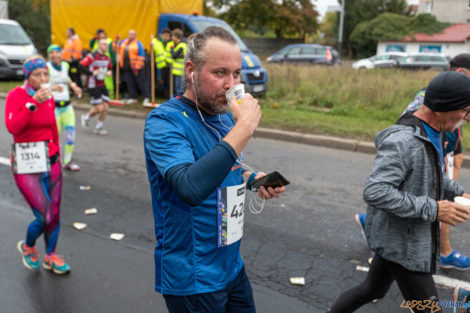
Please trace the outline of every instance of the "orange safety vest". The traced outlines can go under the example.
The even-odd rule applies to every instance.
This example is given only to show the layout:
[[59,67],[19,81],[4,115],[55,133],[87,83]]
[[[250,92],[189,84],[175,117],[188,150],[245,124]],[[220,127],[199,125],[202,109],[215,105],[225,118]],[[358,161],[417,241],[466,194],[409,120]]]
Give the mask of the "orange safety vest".
[[76,60],[80,60],[82,56],[82,43],[78,35],[75,35],[66,41],[62,55],[63,59],[67,61],[72,61],[72,57]]
[[122,69],[124,66],[124,53],[126,46],[129,46],[128,49],[130,65],[133,70],[139,70],[144,67],[145,57],[143,56],[139,56],[139,48],[137,40],[133,40],[133,41],[129,43],[129,39],[126,39],[121,42],[119,49],[120,53],[120,65]]

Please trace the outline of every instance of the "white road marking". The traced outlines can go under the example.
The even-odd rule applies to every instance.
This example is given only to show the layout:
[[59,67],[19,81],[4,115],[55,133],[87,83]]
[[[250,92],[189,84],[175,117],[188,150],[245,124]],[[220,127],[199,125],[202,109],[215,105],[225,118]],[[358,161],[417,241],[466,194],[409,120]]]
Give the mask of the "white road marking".
[[10,159],[9,158],[1,157],[0,155],[0,164],[3,165],[7,166],[11,166],[10,161]]
[[[434,282],[439,285],[442,286],[454,289],[457,286],[464,287],[462,288],[470,289],[470,282],[460,280],[440,275],[433,275]],[[369,271],[369,267],[368,267],[357,265],[355,270],[367,272]]]
[[463,287],[467,289],[470,289],[470,282],[460,280],[440,275],[433,275],[434,280],[436,284],[450,288],[454,288],[457,286]]

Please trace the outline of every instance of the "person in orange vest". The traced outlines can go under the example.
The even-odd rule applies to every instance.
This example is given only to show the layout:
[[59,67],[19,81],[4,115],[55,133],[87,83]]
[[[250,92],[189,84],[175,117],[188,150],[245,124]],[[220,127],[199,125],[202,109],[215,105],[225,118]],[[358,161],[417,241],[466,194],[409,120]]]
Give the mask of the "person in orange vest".
[[124,78],[131,98],[125,101],[126,104],[136,104],[138,95],[137,92],[137,87],[138,87],[144,99],[144,105],[149,102],[149,92],[145,75],[145,52],[143,44],[138,40],[136,38],[136,34],[135,30],[130,30],[128,33],[128,38],[123,40],[119,44],[120,67],[123,69],[124,74]]
[[72,81],[77,84],[78,87],[82,88],[82,84],[81,82],[79,69],[78,65],[80,60],[82,57],[82,52],[83,50],[82,43],[79,37],[75,32],[74,28],[68,28],[66,34],[68,39],[64,45],[63,54],[62,53],[63,59],[69,63],[70,67],[69,75]]

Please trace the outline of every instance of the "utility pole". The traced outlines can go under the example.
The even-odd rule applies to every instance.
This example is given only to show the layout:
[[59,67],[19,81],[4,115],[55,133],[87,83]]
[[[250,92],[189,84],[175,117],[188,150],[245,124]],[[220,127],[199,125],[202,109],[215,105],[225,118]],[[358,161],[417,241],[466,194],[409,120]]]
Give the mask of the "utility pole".
[[341,0],[342,4],[341,7],[339,31],[338,47],[338,51],[341,56],[342,51],[343,35],[344,18],[345,12],[345,1],[347,0]]

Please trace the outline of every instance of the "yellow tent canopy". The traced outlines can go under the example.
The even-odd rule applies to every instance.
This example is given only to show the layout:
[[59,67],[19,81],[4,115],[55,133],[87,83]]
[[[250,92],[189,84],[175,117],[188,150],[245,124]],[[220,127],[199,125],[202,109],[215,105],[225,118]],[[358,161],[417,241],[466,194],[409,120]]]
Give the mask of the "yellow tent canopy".
[[98,28],[104,29],[109,38],[114,39],[118,36],[122,39],[127,38],[127,34],[129,30],[134,29],[137,33],[137,38],[148,48],[150,44],[151,35],[157,36],[158,18],[161,13],[188,14],[192,14],[196,11],[202,14],[202,0],[87,0],[51,0],[51,41],[59,46],[63,46],[66,41],[66,31],[69,27],[73,28],[82,41],[84,48],[88,46],[89,41],[94,37]]

